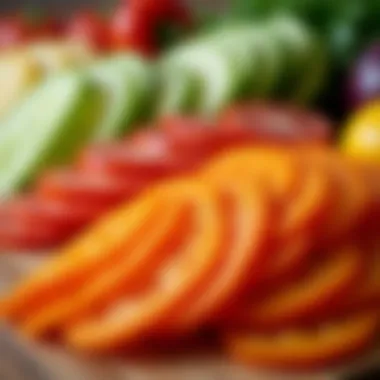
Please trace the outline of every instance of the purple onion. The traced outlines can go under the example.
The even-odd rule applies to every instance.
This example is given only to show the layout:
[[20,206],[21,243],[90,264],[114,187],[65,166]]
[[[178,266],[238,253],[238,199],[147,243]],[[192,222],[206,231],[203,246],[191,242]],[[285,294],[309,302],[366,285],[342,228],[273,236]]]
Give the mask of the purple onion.
[[380,41],[377,41],[367,49],[355,63],[349,75],[347,92],[349,105],[350,107],[355,108],[368,101],[376,98],[380,98]]

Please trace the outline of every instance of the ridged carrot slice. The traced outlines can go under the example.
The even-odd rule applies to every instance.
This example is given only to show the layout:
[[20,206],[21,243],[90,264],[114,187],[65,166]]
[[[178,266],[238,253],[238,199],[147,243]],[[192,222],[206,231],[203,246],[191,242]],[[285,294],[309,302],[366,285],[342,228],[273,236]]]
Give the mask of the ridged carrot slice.
[[227,229],[223,237],[223,255],[214,273],[199,290],[194,299],[190,299],[184,309],[180,310],[174,322],[175,329],[186,330],[209,321],[219,313],[230,306],[246,289],[248,284],[252,284],[259,281],[264,267],[268,259],[267,251],[268,233],[271,214],[267,199],[262,190],[255,186],[228,181],[221,182],[216,185],[221,193],[223,198],[225,224]]
[[[79,320],[98,313],[117,299],[135,291],[145,282],[171,249],[180,242],[186,232],[183,226],[188,218],[188,211],[183,202],[178,202],[174,199],[170,202],[163,202],[160,219],[154,224],[149,223],[142,239],[121,257],[113,261],[100,273],[94,278],[89,278],[87,282],[74,293],[61,298],[41,309],[36,313],[29,314],[28,318],[22,325],[22,329],[28,336],[38,336],[48,332],[65,328]],[[157,191],[156,196],[161,196]]]
[[272,147],[252,147],[228,151],[207,164],[203,171],[203,175],[207,178],[242,178],[263,185],[277,201],[287,199],[292,195],[299,184],[299,177],[297,171],[297,162],[289,149],[284,149]]
[[122,297],[109,306],[103,314],[79,322],[67,331],[66,340],[69,345],[75,348],[86,351],[106,351],[123,345],[127,345],[157,332],[161,326],[167,325],[167,321],[187,304],[187,300],[192,298],[194,293],[213,272],[222,255],[221,236],[223,229],[223,221],[218,194],[210,187],[197,182],[196,184],[185,183],[179,186],[168,186],[165,193],[169,200],[178,197],[193,207],[193,217],[188,226],[190,233],[189,239],[185,241],[181,247],[174,250],[165,262],[158,266],[143,289],[135,294]]
[[275,369],[297,370],[301,369],[305,370],[320,369],[361,355],[374,344],[377,326],[377,314],[370,312],[358,315],[350,316],[345,319],[333,322],[323,326],[316,326],[308,330],[301,330],[285,331],[281,333],[272,335],[244,332],[230,335],[226,340],[227,351],[232,359],[247,365]]
[[371,198],[370,191],[359,171],[353,163],[338,152],[328,148],[310,150],[305,154],[305,158],[313,161],[323,169],[325,173],[332,181],[335,190],[333,194],[333,199],[325,220],[318,232],[323,245],[329,245],[346,237],[358,227],[358,223],[362,221],[369,206]]
[[317,260],[314,267],[303,277],[284,287],[281,287],[260,300],[244,307],[240,315],[240,319],[243,323],[256,328],[277,328],[288,327],[300,322],[315,320],[328,309],[333,309],[337,302],[349,297],[359,281],[364,277],[365,271],[362,253],[357,247],[342,247],[338,252],[328,254],[325,259]]
[[160,203],[157,199],[148,195],[141,196],[138,201],[127,205],[101,220],[80,237],[58,251],[56,257],[46,263],[35,273],[15,288],[7,299],[3,301],[0,314],[12,321],[16,321],[25,318],[42,307],[46,307],[49,303],[62,297],[72,294],[90,278],[107,269],[110,264],[119,257],[124,255],[142,239],[146,230],[148,223],[155,223],[162,210]]

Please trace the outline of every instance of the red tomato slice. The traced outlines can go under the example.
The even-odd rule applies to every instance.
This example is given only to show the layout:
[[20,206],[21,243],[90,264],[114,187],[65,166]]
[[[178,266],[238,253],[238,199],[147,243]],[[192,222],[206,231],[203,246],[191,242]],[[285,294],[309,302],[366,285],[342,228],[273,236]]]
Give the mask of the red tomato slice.
[[155,268],[145,280],[145,287],[135,294],[125,295],[115,302],[111,303],[102,315],[84,320],[68,330],[67,341],[71,346],[86,351],[95,351],[100,352],[130,344],[141,338],[151,334],[157,334],[162,326],[168,326],[174,315],[187,304],[188,299],[192,299],[195,294],[199,294],[199,286],[207,280],[213,272],[222,255],[221,236],[223,229],[223,222],[218,195],[214,190],[197,182],[185,181],[178,184],[169,184],[164,189],[164,193],[169,200],[178,197],[191,206],[193,216],[188,226],[189,236],[179,249],[173,250],[168,258]]
[[0,224],[0,250],[31,250],[40,249],[42,250],[50,248],[67,236],[67,230],[63,229],[58,226],[40,222],[32,225],[29,221],[12,217],[2,218],[2,222]]
[[106,174],[102,175],[98,174],[83,173],[77,170],[62,170],[45,174],[37,184],[36,189],[36,193],[41,197],[46,199],[71,202],[74,207],[76,204],[112,206],[121,202],[121,201],[130,199],[146,187],[146,181],[134,179],[134,180],[115,178]]
[[129,145],[128,143],[105,146],[95,146],[85,151],[79,159],[78,168],[82,171],[86,172],[107,173],[113,176],[125,178],[149,180],[154,180],[169,177],[193,168],[193,162],[185,161],[173,154],[170,150],[165,148],[161,145],[157,147],[146,150],[140,149],[140,142],[134,143],[132,139]]
[[229,147],[246,143],[245,136],[241,136],[238,131],[221,130],[217,125],[211,121],[199,119],[195,117],[183,116],[172,116],[166,117],[159,121],[159,127],[166,132],[168,140],[174,150],[180,154],[199,157],[199,159],[209,158],[209,156]]
[[106,205],[77,203],[70,199],[64,200],[53,200],[44,198],[40,198],[34,195],[14,199],[0,206],[0,217],[5,225],[2,231],[3,236],[0,240],[0,249],[9,249],[10,246],[20,249],[43,249],[52,247],[61,243],[80,230],[90,222],[98,218],[109,210],[110,206]]
[[271,104],[258,102],[242,104],[234,106],[228,109],[220,115],[219,124],[221,129],[236,131],[245,134],[246,138],[253,142],[265,142],[269,143],[274,142],[282,143],[305,142],[326,142],[331,140],[332,136],[332,128],[329,122],[323,116],[312,113],[283,104]]

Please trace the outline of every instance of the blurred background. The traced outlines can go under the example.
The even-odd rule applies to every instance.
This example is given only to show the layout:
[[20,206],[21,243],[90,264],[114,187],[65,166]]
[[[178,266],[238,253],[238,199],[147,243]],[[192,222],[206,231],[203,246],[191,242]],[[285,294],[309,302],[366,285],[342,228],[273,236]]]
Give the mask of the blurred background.
[[[207,1],[147,0],[80,1],[76,0],[0,0],[0,259],[0,282],[2,287],[19,280],[35,266],[16,252],[32,253],[42,261],[120,204],[131,201],[147,188],[170,178],[197,170],[210,159],[228,149],[251,145],[285,147],[297,155],[305,144],[321,147],[320,156],[297,156],[303,164],[290,169],[307,195],[318,193],[306,206],[299,207],[306,222],[297,233],[284,239],[295,252],[281,276],[269,277],[263,300],[290,284],[301,290],[300,303],[272,313],[272,322],[286,338],[289,329],[297,328],[304,335],[305,320],[319,332],[322,314],[330,323],[341,311],[351,322],[351,306],[372,314],[367,333],[355,342],[352,351],[375,346],[378,307],[380,300],[379,220],[380,208],[380,0],[211,0]],[[340,276],[340,267],[326,260],[339,275],[317,280],[318,302],[313,303],[313,294],[302,294],[314,272],[319,273],[321,262],[310,257],[316,252],[329,252],[338,243],[350,244],[365,237],[364,249],[339,255],[348,274]],[[242,161],[242,167],[249,168],[252,162],[263,166],[268,182],[284,169],[281,165],[265,166],[268,162],[281,161],[265,155]],[[335,352],[317,348],[316,354],[332,355],[326,361],[345,358],[348,329],[343,326]],[[8,329],[0,334],[0,352],[16,357],[19,349]],[[40,362],[50,362],[51,352],[47,349],[26,367],[26,372]],[[284,351],[280,351],[292,366],[303,365]],[[313,354],[314,342],[306,331],[307,346]],[[264,343],[273,343],[272,336],[264,329]],[[59,351],[56,359],[63,371],[66,366]],[[294,301],[291,288],[284,300]],[[33,357],[34,348],[26,347],[25,352]],[[95,275],[82,283],[93,284]],[[94,365],[80,364],[93,371]],[[268,361],[275,360],[268,349]],[[377,356],[370,366],[379,365]],[[25,310],[25,320],[30,317],[29,310]],[[259,323],[269,323],[265,316]],[[310,190],[317,183],[320,188]]]

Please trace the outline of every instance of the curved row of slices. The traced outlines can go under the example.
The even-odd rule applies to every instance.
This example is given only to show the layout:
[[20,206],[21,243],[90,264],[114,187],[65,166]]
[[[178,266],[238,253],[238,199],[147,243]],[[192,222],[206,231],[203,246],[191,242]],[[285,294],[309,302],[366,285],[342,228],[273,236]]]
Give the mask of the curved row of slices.
[[331,125],[321,116],[284,105],[255,102],[232,107],[221,114],[218,121],[211,122],[196,118],[174,117],[160,119],[155,127],[146,129],[118,142],[94,145],[84,150],[72,167],[53,170],[44,174],[29,192],[0,204],[0,249],[45,249],[58,244],[69,238],[110,209],[127,200],[131,199],[141,191],[157,181],[194,170],[208,158],[229,147],[265,143],[283,144],[326,143],[331,139]]
[[321,146],[293,147],[263,146],[229,150],[214,158],[192,174],[161,182],[145,191],[133,201],[127,203],[105,216],[83,234],[59,250],[56,255],[15,288],[0,302],[0,316],[24,334],[35,339],[54,337],[74,349],[87,353],[105,354],[121,348],[146,349],[162,342],[181,340],[205,330],[212,330],[231,358],[250,365],[273,368],[310,369],[344,362],[361,355],[374,346],[377,340],[380,306],[380,262],[378,218],[380,214],[380,167],[360,164],[352,161],[330,148]]
[[[241,24],[224,28],[182,44],[156,62],[151,62],[132,54],[123,54],[104,58],[83,66],[78,64],[77,69],[50,76],[32,91],[26,91],[0,122],[0,198],[6,198],[28,186],[42,170],[70,162],[88,142],[111,141],[132,132],[144,121],[159,115],[185,114],[214,116],[230,103],[245,99],[284,99],[297,104],[307,103],[320,89],[325,69],[324,55],[320,50],[311,33],[299,20],[288,17],[272,18],[261,24]],[[8,82],[22,80],[11,62],[4,64],[5,89],[9,88]],[[43,55],[44,49],[40,47],[39,55]],[[45,58],[48,64],[54,57]],[[7,95],[11,96],[12,90],[7,90]],[[8,103],[7,96],[3,100]]]

